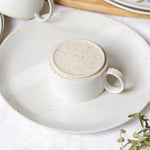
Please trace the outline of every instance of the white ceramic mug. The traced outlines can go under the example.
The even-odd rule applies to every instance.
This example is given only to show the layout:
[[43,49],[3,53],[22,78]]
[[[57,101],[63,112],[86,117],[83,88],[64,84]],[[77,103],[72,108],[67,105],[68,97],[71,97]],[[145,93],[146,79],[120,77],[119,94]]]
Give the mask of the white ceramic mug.
[[44,18],[39,15],[40,12],[43,6],[44,2],[44,0],[0,0],[0,11],[1,13],[11,17],[23,19],[27,19],[36,18],[40,21],[45,21],[52,16],[54,9],[54,4],[53,0],[48,0],[49,6],[49,10],[50,8],[49,12]]
[[[70,102],[74,102],[87,101],[94,98],[98,96],[102,93],[104,89],[111,93],[121,93],[124,89],[124,77],[122,73],[116,69],[112,68],[108,68],[108,60],[106,54],[99,45],[90,41],[82,40],[72,40],[64,43],[60,45],[52,52],[51,53],[49,58],[50,70],[50,85],[51,89],[55,94],[64,99]],[[109,84],[106,77],[109,75],[116,77],[120,82],[120,86],[119,87],[115,87]]]

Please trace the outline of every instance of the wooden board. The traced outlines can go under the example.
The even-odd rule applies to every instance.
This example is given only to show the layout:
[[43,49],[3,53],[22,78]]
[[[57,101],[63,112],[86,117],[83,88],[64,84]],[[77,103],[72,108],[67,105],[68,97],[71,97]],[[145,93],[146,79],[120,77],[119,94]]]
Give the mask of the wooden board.
[[119,8],[108,3],[103,0],[54,0],[56,4],[59,4],[75,8],[91,11],[103,13],[107,14],[123,16],[131,17],[144,18],[150,18],[150,15],[146,15],[135,13]]

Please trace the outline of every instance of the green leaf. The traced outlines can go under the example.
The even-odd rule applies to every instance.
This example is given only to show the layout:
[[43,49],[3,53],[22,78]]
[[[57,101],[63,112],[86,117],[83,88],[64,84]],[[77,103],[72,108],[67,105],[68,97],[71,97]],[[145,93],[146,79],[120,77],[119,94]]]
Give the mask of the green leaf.
[[116,141],[120,143],[124,142],[124,138],[122,137],[121,137]]
[[121,129],[121,134],[125,134],[127,132],[125,130]]
[[139,114],[139,119],[142,127],[144,128],[143,116],[141,112]]
[[136,150],[142,150],[144,148],[142,146],[138,146],[137,145]]
[[141,138],[141,134],[140,136],[137,132],[134,132],[133,135],[134,138]]
[[[136,2],[140,3],[146,1],[146,0],[140,0],[136,1]],[[150,0],[147,0],[148,3],[149,1],[150,3]]]
[[122,129],[121,128],[120,137],[118,140],[119,143],[121,143],[121,147],[120,150],[125,150],[123,149],[127,148],[127,145],[130,145],[130,148],[127,150],[145,150],[150,148],[150,120],[144,115],[140,112],[141,113],[136,113],[128,116],[131,117],[137,117],[138,115],[140,123],[142,127],[142,130],[133,133],[133,138],[135,139],[127,139],[127,140],[126,144],[124,141],[125,141],[124,137],[121,136],[126,133],[126,131]]
[[139,142],[135,140],[128,139],[128,142],[132,144],[137,143]]
[[139,0],[135,2],[140,2],[138,3],[143,2],[146,0]]
[[128,149],[131,150],[135,150],[135,148],[136,148],[138,144],[134,144]]
[[132,118],[140,115],[139,114],[139,113],[135,113],[130,115],[127,117]]
[[130,142],[126,143],[123,147],[124,148],[131,143],[128,143]]
[[144,136],[148,136],[149,137],[150,136],[150,132],[148,132],[144,134]]
[[143,129],[137,133],[139,134],[143,132],[146,133],[149,129],[150,131],[150,129],[146,128]]
[[150,147],[150,142],[147,141],[143,141],[143,144],[146,146]]

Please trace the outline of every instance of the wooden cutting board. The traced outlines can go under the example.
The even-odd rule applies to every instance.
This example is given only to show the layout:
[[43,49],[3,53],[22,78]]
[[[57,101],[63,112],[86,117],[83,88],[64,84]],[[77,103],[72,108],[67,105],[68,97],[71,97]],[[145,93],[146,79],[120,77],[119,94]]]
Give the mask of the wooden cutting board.
[[54,0],[56,4],[59,4],[75,8],[91,11],[103,13],[107,14],[123,16],[131,17],[144,18],[150,18],[150,15],[146,15],[135,13],[119,8],[108,3],[103,0]]

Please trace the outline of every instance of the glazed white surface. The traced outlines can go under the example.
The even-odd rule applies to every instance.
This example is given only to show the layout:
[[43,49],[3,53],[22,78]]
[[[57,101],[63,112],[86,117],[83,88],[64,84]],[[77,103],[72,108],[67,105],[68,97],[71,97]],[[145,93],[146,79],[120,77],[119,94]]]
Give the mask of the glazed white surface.
[[[65,150],[69,148],[69,149],[76,150],[85,149],[89,150],[93,149],[97,150],[101,149],[110,150],[110,149],[114,150],[119,149],[119,145],[116,141],[116,140],[119,136],[120,128],[124,128],[130,132],[131,131],[132,132],[134,128],[138,129],[139,127],[136,120],[133,120],[127,124],[124,125],[117,128],[96,134],[88,135],[84,135],[64,134],[51,131],[49,131],[38,126],[33,125],[28,122],[25,118],[20,117],[20,115],[10,108],[4,101],[0,101],[0,133],[1,131],[0,139],[1,143],[0,144],[0,148],[5,149],[3,150],[18,149],[22,149],[20,150],[29,149],[27,150],[34,149],[38,150],[43,149],[55,149],[53,150],[60,149]],[[143,19],[138,19],[110,16],[117,19],[125,23],[133,28],[145,37],[146,40],[150,42],[149,28],[150,22],[149,20]],[[8,25],[13,25],[13,29],[24,22],[17,20],[9,20],[7,17],[7,21]],[[65,10],[70,10],[69,8],[61,7],[57,7],[58,12],[59,11]],[[149,106],[145,110],[145,111],[150,118]]]
[[[16,0],[7,0],[3,1],[0,1],[0,12],[6,15],[11,17],[18,18],[27,19],[34,18],[34,14],[37,13],[39,13],[41,9],[43,6],[44,0],[25,0],[20,3],[20,1]],[[29,11],[26,11],[27,10]]]
[[[128,121],[127,115],[142,110],[149,101],[149,92],[150,88],[148,83],[150,82],[149,73],[150,75],[150,58],[150,48],[143,38],[141,37],[135,32],[119,22],[98,14],[87,12],[76,11],[74,12],[66,12],[56,13],[49,23],[45,22],[38,22],[36,19],[25,24],[17,30],[9,35],[1,45],[0,54],[1,77],[0,80],[0,90],[2,94],[8,102],[13,107],[25,116],[30,119],[52,128],[70,132],[87,133],[101,131],[114,127]],[[51,86],[49,82],[50,74],[48,59],[49,53],[59,44],[70,39],[85,39],[94,41],[101,45],[107,54],[109,62],[108,67],[114,67],[121,71],[126,78],[126,90],[121,94],[112,94],[105,92],[95,99],[86,103],[78,104],[71,104],[63,103],[59,96],[55,96],[50,90],[49,86]],[[58,18],[63,18],[63,20],[56,22]],[[87,23],[87,25],[83,33],[83,28]],[[124,114],[119,112],[124,109]],[[97,92],[98,88],[98,87],[93,92]],[[63,28],[65,29],[63,31],[59,30]],[[49,111],[50,107],[53,111]],[[87,94],[91,94],[88,91]],[[95,80],[94,82],[99,82]]]
[[145,10],[146,10],[150,11],[150,3],[146,1],[142,2],[137,2],[137,0],[113,0],[121,4],[123,4],[127,6],[129,6],[140,9]]
[[[150,11],[148,10],[137,8],[136,8],[132,6],[133,7],[124,4],[122,3],[117,2],[117,0],[116,1],[112,0],[104,0],[107,2],[111,4],[126,10],[136,13],[150,15]],[[118,0],[121,2],[124,2],[120,0]],[[148,6],[147,9],[150,9],[148,7],[150,6]],[[145,2],[148,3],[149,5],[149,2]],[[128,2],[127,4],[129,4]],[[140,8],[140,5],[139,6]]]

